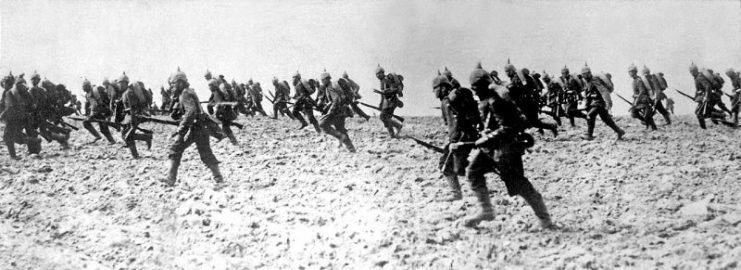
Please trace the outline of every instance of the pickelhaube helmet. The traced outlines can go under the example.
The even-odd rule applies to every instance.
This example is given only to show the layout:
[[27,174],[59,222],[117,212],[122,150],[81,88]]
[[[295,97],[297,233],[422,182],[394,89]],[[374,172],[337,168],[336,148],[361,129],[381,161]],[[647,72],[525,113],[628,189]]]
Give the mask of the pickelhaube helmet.
[[444,67],[443,75],[448,76],[452,76],[452,72],[446,67]]
[[432,84],[433,88],[437,88],[441,86],[442,85],[448,85],[449,87],[453,87],[452,86],[450,82],[446,76],[442,76],[442,75],[434,78]]
[[637,67],[633,64],[631,64],[628,69],[628,72],[634,71],[637,72]]
[[379,63],[375,71],[376,74],[382,73],[386,72],[385,71],[380,65]]
[[470,85],[474,85],[483,80],[484,81],[490,84],[491,80],[489,73],[485,70],[482,67],[481,63],[479,62],[476,67],[471,73],[469,77]]
[[34,72],[32,74],[30,79],[33,80],[35,79],[40,80],[41,78],[39,74],[38,74],[36,70],[34,70]]
[[582,67],[581,72],[581,74],[590,73],[591,73],[591,69],[590,68],[587,64],[586,61],[584,67]]
[[120,82],[124,82],[124,81],[128,83],[129,81],[129,77],[126,75],[125,70],[119,78],[118,81]]
[[692,72],[698,72],[698,68],[697,65],[693,62],[692,62],[689,68],[689,71]]
[[505,72],[511,71],[515,71],[515,66],[511,64],[510,59],[508,59],[507,62],[507,64],[505,64],[504,69]]
[[650,74],[650,70],[645,64],[644,67],[642,69],[642,74],[646,75]]
[[177,71],[172,75],[172,81],[175,82],[179,81],[188,82],[187,77],[185,73],[181,71],[179,67],[178,67]]

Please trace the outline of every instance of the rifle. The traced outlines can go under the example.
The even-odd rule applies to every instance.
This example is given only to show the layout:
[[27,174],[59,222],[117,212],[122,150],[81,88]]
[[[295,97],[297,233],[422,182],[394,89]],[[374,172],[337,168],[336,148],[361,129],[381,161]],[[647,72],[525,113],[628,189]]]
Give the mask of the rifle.
[[62,119],[59,119],[59,121],[64,127],[68,127],[73,130],[78,131],[79,129],[79,128],[66,122]]
[[[705,91],[705,96],[702,102],[702,115],[707,115],[707,108],[708,110],[707,101],[707,96],[709,91]],[[675,92],[676,91],[682,95],[696,102],[694,97],[691,96],[675,88]]]
[[695,98],[677,89],[674,90],[676,91],[680,94],[694,101],[695,99]]
[[[220,105],[224,105],[235,106],[239,103],[237,102],[214,102],[214,105],[218,106]],[[202,101],[199,103],[204,104],[212,103],[209,101]]]
[[81,118],[70,116],[65,116],[70,119],[78,121],[86,121],[91,122],[102,123],[112,127],[118,131],[120,131],[121,130],[123,125],[119,123],[113,122],[106,120],[102,119],[90,118]]
[[179,124],[179,122],[172,120],[161,119],[153,117],[143,116],[138,116],[139,119],[143,122],[151,122],[161,124],[171,125],[178,126]]
[[[367,107],[374,109],[378,111],[382,111],[381,109],[375,106],[370,105],[363,102],[359,102],[357,103]],[[405,120],[403,117],[392,114],[391,116],[398,120],[402,122],[406,121]]]
[[617,96],[625,102],[631,105],[632,108],[634,105],[634,104],[625,98],[620,95],[621,94],[616,94],[616,96]]
[[444,153],[444,149],[441,148],[421,140],[408,135],[404,137],[415,141],[416,143],[421,145],[429,149],[439,153]]

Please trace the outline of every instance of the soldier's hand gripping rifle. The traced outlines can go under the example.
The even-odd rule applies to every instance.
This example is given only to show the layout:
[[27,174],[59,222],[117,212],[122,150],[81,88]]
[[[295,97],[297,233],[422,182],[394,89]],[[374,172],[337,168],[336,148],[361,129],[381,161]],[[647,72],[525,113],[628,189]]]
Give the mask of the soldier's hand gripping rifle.
[[[375,106],[362,102],[358,102],[358,104],[365,106],[369,108],[371,108],[378,111],[382,111],[381,109]],[[392,114],[391,116],[396,119],[402,122],[406,121],[405,120],[403,117]]]

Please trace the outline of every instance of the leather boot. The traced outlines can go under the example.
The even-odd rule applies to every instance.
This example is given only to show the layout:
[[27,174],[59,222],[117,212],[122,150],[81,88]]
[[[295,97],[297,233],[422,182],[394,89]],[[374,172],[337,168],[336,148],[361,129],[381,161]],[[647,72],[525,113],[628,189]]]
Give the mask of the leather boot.
[[174,186],[177,180],[178,169],[180,164],[180,161],[175,161],[177,160],[170,159],[169,162],[169,169],[167,177],[163,182],[167,184],[169,186]]
[[50,135],[51,139],[55,140],[56,141],[61,145],[63,149],[68,149],[70,148],[68,143],[69,135],[67,134],[61,134],[51,133]]
[[342,136],[341,140],[344,145],[345,145],[349,152],[354,153],[356,152],[356,150],[353,144],[348,135],[343,133]]
[[481,209],[479,213],[475,216],[466,219],[463,226],[470,227],[474,227],[478,225],[482,221],[490,221],[494,219],[494,214],[490,198],[488,192],[488,188],[484,187],[485,188],[480,188],[474,191]]
[[10,141],[6,139],[5,142],[10,158],[17,160],[20,159],[16,154],[16,152],[14,142]]
[[220,171],[218,164],[210,164],[212,165],[208,165],[208,167],[211,171],[213,175],[214,179],[217,184],[223,183],[224,181],[223,177]]
[[446,201],[454,201],[461,200],[462,198],[462,193],[460,184],[458,180],[457,176],[453,175],[454,176],[445,176],[449,186],[451,190],[451,194],[447,199],[446,197]]
[[140,157],[138,153],[138,152],[135,141],[129,141],[131,142],[126,142],[128,143],[127,148],[129,148],[130,152],[131,152],[132,158],[137,159],[141,158]]
[[533,210],[536,216],[540,221],[542,229],[554,229],[557,227],[553,223],[545,205],[542,195],[536,191],[534,191],[526,195],[522,195],[523,197]]
[[395,129],[395,133],[396,137],[398,137],[400,136],[403,125],[402,123],[392,120],[391,121]]

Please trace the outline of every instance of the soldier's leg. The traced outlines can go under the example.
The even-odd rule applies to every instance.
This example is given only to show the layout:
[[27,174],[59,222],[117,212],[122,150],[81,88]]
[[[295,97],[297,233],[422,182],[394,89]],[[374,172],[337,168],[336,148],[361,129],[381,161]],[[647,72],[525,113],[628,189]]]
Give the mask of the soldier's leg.
[[321,133],[321,130],[319,124],[317,120],[314,116],[313,109],[311,106],[307,106],[303,109],[303,113],[305,114],[309,121],[314,127],[317,133]]
[[669,112],[666,110],[661,101],[656,101],[655,107],[654,107],[656,111],[662,115],[667,125],[669,125],[671,124],[671,120]]
[[[279,107],[277,106],[279,105],[274,105],[273,108],[273,117],[271,118],[276,119],[278,118],[278,114],[280,111]],[[282,112],[281,113],[282,115]]]
[[91,123],[92,122],[85,120],[87,121],[83,121],[83,127],[87,130],[93,135],[95,139],[94,138],[93,142],[97,141],[101,139],[101,137],[97,131],[94,128]]
[[644,110],[644,113],[646,121],[647,127],[649,127],[653,130],[657,130],[657,127],[653,118],[653,117],[655,114],[655,109],[654,111],[651,107],[647,106]]
[[[531,206],[536,216],[540,221],[542,227],[548,229],[554,229],[555,227],[545,205],[541,194],[536,191],[529,180],[524,175],[524,169],[522,159],[520,155],[515,153],[511,153],[501,158],[501,160],[496,164],[496,168],[499,170],[500,178],[504,181],[510,196],[520,195]],[[592,109],[588,115],[592,119]]]
[[618,139],[622,139],[622,137],[625,133],[625,131],[618,127],[614,121],[613,117],[604,109],[598,110],[598,114],[601,119],[606,125],[612,129],[617,133]]
[[301,127],[298,129],[302,129],[309,125],[301,114],[301,106],[298,102],[294,105],[293,109],[292,114],[301,124]]
[[107,124],[103,123],[97,123],[99,124],[99,128],[101,132],[106,138],[109,142],[111,144],[115,144],[116,141],[114,139],[109,129]]
[[447,201],[454,201],[462,199],[462,193],[460,183],[458,178],[459,170],[465,169],[465,164],[459,162],[462,161],[458,159],[460,155],[456,152],[450,152],[449,145],[445,145],[444,152],[440,159],[439,167],[441,170],[443,175],[446,179],[449,187],[451,191],[450,196],[445,199]]
[[547,129],[551,131],[553,133],[554,137],[558,137],[558,132],[557,127],[555,124],[547,123],[545,123],[539,119],[538,110],[534,108],[529,110],[530,111],[526,117],[527,117],[528,121],[530,121],[533,126],[540,129]]
[[42,146],[41,144],[42,140],[38,136],[38,132],[36,128],[30,123],[22,123],[22,129],[26,132],[21,134],[25,137],[25,140],[29,154],[40,154]]
[[219,162],[214,155],[210,146],[209,136],[201,130],[196,130],[195,134],[193,134],[197,149],[199,153],[201,159],[207,166],[211,171],[213,175],[214,179],[216,183],[223,183],[223,177],[218,166]]
[[353,153],[356,151],[354,146],[349,136],[348,131],[345,126],[345,117],[338,117],[338,118],[334,123],[335,129],[342,134],[341,142],[345,145],[348,150]]
[[473,227],[477,225],[482,221],[489,221],[494,219],[494,213],[489,195],[489,191],[486,185],[485,173],[490,172],[495,165],[492,159],[480,150],[477,149],[472,153],[473,157],[466,170],[467,177],[473,191],[478,201],[480,208],[480,212],[475,216],[467,218],[464,222],[464,226],[469,227]]
[[181,163],[183,153],[190,145],[194,143],[193,136],[189,136],[188,138],[185,138],[181,135],[177,135],[170,138],[171,142],[168,151],[169,169],[167,178],[164,182],[170,186],[174,185],[177,179],[178,169]]
[[723,101],[719,98],[715,101],[716,105],[724,111],[728,113],[729,115],[733,115],[732,114],[731,110],[727,108]]
[[370,116],[365,113],[357,104],[358,103],[352,103],[350,104],[353,111],[354,112],[367,121],[369,120]]
[[342,133],[341,133],[334,128],[333,127],[334,122],[335,122],[337,117],[333,115],[328,114],[323,116],[322,115],[319,125],[323,132],[340,140],[342,139]]
[[6,123],[5,127],[3,131],[3,140],[7,148],[9,155],[12,159],[19,159],[16,154],[15,145],[15,141],[16,133],[18,132],[17,129],[19,128],[17,124],[13,123]]
[[230,127],[231,127],[231,122],[229,121],[222,121],[222,129],[233,145],[238,145],[238,142],[233,132]]
[[587,121],[588,126],[587,131],[587,133],[585,139],[590,140],[591,140],[595,137],[593,136],[595,125],[596,119],[598,112],[599,107],[593,107],[589,109],[587,116],[588,116]]

